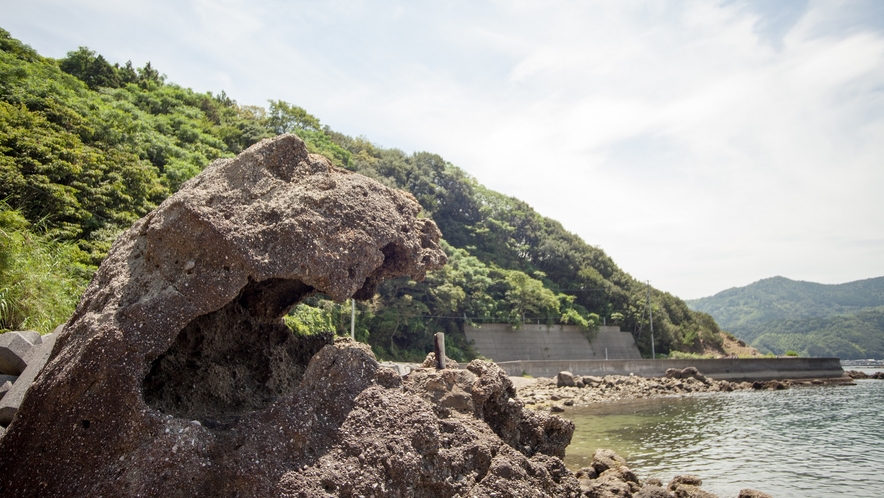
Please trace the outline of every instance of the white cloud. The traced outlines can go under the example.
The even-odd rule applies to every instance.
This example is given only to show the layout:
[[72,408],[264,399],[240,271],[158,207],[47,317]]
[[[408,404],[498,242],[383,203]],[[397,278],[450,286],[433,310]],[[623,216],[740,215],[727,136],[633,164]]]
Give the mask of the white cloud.
[[278,98],[301,105],[337,130],[363,135],[387,147],[437,152],[498,191],[521,198],[594,245],[600,245],[631,275],[688,299],[778,274],[801,279],[834,282],[884,275],[884,210],[879,199],[884,183],[884,35],[862,10],[873,4],[810,3],[806,10],[767,4],[722,3],[542,2],[438,2],[393,4],[355,1],[323,2],[103,2],[96,0],[15,2],[0,0],[6,30],[55,57],[84,44],[116,60],[151,61],[173,81],[200,91],[223,89],[242,103],[259,104]]

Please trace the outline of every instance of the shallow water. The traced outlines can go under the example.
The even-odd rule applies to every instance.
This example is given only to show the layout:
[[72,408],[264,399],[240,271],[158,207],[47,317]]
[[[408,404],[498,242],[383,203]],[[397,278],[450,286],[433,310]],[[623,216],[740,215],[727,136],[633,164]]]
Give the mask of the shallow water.
[[741,488],[754,488],[781,498],[848,496],[878,498],[884,495],[884,380],[858,380],[856,386],[794,388],[782,391],[712,393],[690,397],[632,401],[569,410],[562,415],[575,421],[576,430],[564,461],[572,471],[588,465],[596,448],[611,448],[624,457],[640,478],[657,477],[666,482],[677,474],[698,474],[703,480],[702,488],[723,498],[736,496]]

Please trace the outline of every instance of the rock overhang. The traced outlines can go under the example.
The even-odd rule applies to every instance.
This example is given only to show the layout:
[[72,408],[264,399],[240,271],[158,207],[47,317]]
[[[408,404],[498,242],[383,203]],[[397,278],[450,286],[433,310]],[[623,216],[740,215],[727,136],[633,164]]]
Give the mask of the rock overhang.
[[[309,154],[300,138],[288,135],[264,141],[233,159],[218,160],[118,238],[57,341],[52,358],[23,401],[16,420],[0,442],[0,464],[24,495],[37,495],[46,489],[64,489],[87,493],[158,494],[162,490],[180,494],[265,496],[281,477],[311,466],[341,443],[341,428],[353,411],[370,413],[377,409],[363,393],[399,392],[398,383],[380,368],[369,349],[353,344],[332,344],[330,335],[297,340],[286,328],[281,317],[304,297],[321,292],[337,300],[370,297],[381,280],[404,275],[418,280],[446,262],[439,244],[440,232],[432,221],[417,217],[421,207],[411,195],[334,166],[321,156]],[[507,400],[511,393],[499,368],[476,381],[477,385],[495,378],[496,393],[485,411],[500,420],[484,427],[521,447],[519,434],[550,426],[551,455],[562,451],[574,428],[525,415]],[[419,411],[425,401],[409,398],[408,405]]]

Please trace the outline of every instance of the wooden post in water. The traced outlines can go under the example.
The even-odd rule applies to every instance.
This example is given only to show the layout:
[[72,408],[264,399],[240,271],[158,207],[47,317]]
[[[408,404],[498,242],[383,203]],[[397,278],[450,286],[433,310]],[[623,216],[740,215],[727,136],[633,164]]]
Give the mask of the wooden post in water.
[[439,332],[434,334],[434,349],[436,361],[436,368],[441,370],[446,368],[445,344],[444,339],[444,333]]

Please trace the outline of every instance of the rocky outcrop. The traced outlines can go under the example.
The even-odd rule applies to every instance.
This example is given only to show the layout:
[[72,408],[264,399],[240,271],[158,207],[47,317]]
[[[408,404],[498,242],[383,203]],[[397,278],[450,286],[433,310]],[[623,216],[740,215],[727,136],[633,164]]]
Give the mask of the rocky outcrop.
[[314,462],[304,468],[296,468],[285,473],[280,480],[278,489],[281,496],[577,496],[578,482],[557,457],[563,455],[573,431],[572,422],[526,410],[511,397],[513,387],[503,372],[494,364],[476,360],[463,369],[417,368],[404,378],[379,372],[377,382],[361,392],[338,430],[331,446]]
[[[594,453],[590,466],[580,470],[576,473],[583,497],[593,498],[717,498],[717,495],[701,490],[702,480],[697,475],[679,475],[674,477],[665,488],[658,478],[651,478],[641,481],[629,467],[624,459],[610,449],[599,449]],[[751,489],[740,490],[739,498],[771,498],[767,494]]]
[[773,498],[772,496],[766,493],[752,489],[742,489],[739,493],[737,498]]
[[95,276],[72,318],[58,335],[50,359],[28,391],[0,444],[0,494],[22,496],[297,496],[348,495],[434,496],[454,494],[513,496],[567,496],[578,491],[577,482],[559,460],[574,427],[556,417],[524,410],[504,372],[490,363],[473,362],[464,370],[416,369],[406,380],[379,365],[364,346],[320,336],[299,340],[286,329],[280,318],[302,298],[319,291],[335,299],[370,297],[381,279],[405,274],[417,279],[445,262],[434,223],[417,217],[419,206],[411,196],[330,165],[323,157],[308,154],[301,140],[286,135],[258,144],[234,159],[214,163],[119,238]]
[[405,378],[404,389],[434,404],[434,411],[439,417],[447,418],[454,414],[469,415],[485,421],[493,431],[506,443],[527,456],[542,454],[562,458],[574,431],[573,422],[523,408],[524,404],[515,399],[516,391],[503,370],[493,363],[474,360],[463,370],[422,368],[414,370]]
[[684,379],[692,378],[702,382],[706,382],[706,376],[699,372],[696,367],[689,366],[682,369],[669,368],[665,371],[664,376],[665,378]]
[[850,370],[845,372],[850,378],[863,380],[867,379],[884,380],[884,372],[880,371],[871,373],[872,374],[856,370]]

